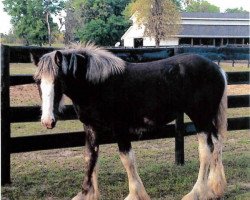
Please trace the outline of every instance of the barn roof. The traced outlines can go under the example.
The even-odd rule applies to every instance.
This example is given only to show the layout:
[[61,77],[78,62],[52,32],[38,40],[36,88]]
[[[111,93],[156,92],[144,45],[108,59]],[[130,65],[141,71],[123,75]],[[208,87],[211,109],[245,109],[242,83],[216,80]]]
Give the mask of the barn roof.
[[222,18],[228,19],[232,18],[233,19],[249,19],[249,13],[202,13],[198,12],[192,13],[184,12],[182,13],[181,14],[182,18],[211,18],[209,19],[213,18],[217,18],[224,19]]
[[232,37],[236,38],[249,37],[249,23],[247,23],[249,20],[249,13],[192,13],[188,13],[184,12],[186,13],[181,13],[183,22],[181,31],[178,37],[211,37],[215,38]]
[[215,38],[218,37],[218,38],[229,37],[227,38],[233,37],[235,38],[236,37],[240,38],[245,37],[249,37],[249,26],[239,25],[214,25],[199,25],[183,24],[181,30],[180,34],[177,35],[180,37],[206,37],[204,38],[213,36],[211,37]]

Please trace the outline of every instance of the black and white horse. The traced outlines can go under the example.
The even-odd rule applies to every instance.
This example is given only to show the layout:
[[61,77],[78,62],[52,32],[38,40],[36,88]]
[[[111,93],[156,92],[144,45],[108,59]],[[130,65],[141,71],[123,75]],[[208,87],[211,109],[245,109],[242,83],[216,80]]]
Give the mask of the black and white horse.
[[86,134],[86,175],[83,182],[82,191],[74,199],[94,200],[99,198],[96,163],[98,158],[99,140],[104,129],[110,131],[117,140],[121,160],[127,172],[129,183],[129,195],[125,198],[129,200],[146,200],[150,199],[137,172],[134,153],[129,138],[129,134],[139,128],[159,127],[175,119],[178,112],[185,112],[193,122],[198,132],[200,167],[197,181],[191,191],[183,199],[197,200],[214,199],[222,197],[226,186],[226,182],[222,160],[222,140],[226,130],[226,112],[227,104],[226,87],[227,83],[225,73],[216,64],[201,56],[189,54],[184,54],[157,61],[145,63],[129,63],[122,60],[111,53],[99,47],[88,45],[82,48],[57,51],[43,55],[40,59],[34,57],[34,62],[38,67],[34,78],[39,82],[42,96],[42,112],[41,123],[48,128],[53,128],[56,123],[56,115],[61,109],[61,102],[63,94],[67,95],[72,101],[79,119],[83,123]]

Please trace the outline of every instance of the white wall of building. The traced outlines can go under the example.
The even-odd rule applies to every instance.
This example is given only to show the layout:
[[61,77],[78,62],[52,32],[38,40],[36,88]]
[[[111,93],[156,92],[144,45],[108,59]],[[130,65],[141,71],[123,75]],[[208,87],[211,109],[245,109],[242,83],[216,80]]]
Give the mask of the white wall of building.
[[[167,46],[178,45],[179,43],[179,39],[177,38],[170,38],[167,40],[160,41],[160,46]],[[155,39],[147,37],[143,37],[143,46],[147,47],[148,46],[155,46],[156,42],[155,44]]]
[[[134,39],[137,38],[143,38],[143,46],[147,47],[152,46],[150,47],[155,46],[155,39],[153,38],[145,37],[144,34],[145,27],[143,26],[140,27],[136,24],[135,24],[131,26],[122,37],[121,39],[124,40],[124,47],[134,47]],[[160,46],[173,45],[178,45],[179,39],[177,38],[169,38],[168,40],[162,41],[160,42]]]

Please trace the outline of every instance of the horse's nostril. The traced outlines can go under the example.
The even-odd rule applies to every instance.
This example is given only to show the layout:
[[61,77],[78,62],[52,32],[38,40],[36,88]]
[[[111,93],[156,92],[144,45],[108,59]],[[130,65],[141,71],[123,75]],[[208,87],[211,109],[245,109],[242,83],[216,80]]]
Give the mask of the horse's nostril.
[[53,118],[52,120],[51,127],[54,128],[56,124],[56,122]]
[[56,120],[54,119],[49,119],[45,120],[47,119],[42,119],[41,121],[42,125],[46,127],[47,129],[51,129],[55,127],[56,123]]

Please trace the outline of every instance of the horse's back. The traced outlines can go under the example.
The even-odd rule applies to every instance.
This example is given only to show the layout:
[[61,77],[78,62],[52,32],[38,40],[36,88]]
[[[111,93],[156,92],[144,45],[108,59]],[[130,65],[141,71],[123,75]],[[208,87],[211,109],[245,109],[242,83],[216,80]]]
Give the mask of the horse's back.
[[208,59],[198,55],[192,54],[181,54],[169,58],[157,61],[145,63],[128,63],[127,66],[126,85],[129,86],[128,92],[133,105],[135,105],[146,111],[151,112],[152,116],[156,114],[157,118],[167,117],[163,114],[169,111],[173,113],[178,112],[185,112],[194,120],[199,119],[201,123],[212,119],[217,112],[225,87],[225,81],[219,66]]

